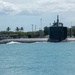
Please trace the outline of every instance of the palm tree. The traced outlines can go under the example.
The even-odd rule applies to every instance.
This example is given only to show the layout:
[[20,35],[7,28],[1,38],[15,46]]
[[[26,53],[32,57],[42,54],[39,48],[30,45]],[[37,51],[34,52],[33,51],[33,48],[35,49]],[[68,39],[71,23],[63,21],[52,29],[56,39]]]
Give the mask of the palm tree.
[[9,32],[10,31],[10,27],[6,27],[8,28],[5,30]]
[[17,26],[16,29],[17,32],[20,30]]
[[22,31],[25,29],[22,27],[19,29]]

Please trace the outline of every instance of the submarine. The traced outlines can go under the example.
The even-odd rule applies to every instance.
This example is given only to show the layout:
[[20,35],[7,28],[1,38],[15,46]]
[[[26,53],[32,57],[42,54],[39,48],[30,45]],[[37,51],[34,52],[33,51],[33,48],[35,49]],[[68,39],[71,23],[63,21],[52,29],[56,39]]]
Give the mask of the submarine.
[[67,27],[65,27],[64,28],[63,23],[59,22],[59,15],[57,15],[57,22],[54,21],[53,25],[49,27],[49,37],[48,41],[53,42],[60,42],[66,40],[67,36]]

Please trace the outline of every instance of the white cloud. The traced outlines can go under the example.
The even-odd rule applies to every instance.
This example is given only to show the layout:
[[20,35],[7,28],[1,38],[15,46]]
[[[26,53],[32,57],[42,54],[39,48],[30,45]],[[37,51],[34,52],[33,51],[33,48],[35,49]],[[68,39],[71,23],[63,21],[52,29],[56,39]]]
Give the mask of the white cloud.
[[12,4],[9,2],[5,2],[1,0],[0,3],[0,14],[8,14],[6,15],[10,14],[11,15],[19,13],[21,11],[18,7],[13,4]]
[[65,0],[41,0],[36,2],[40,3],[39,4],[39,7],[42,8],[42,12],[44,10],[46,12],[55,12],[64,11],[68,11],[75,10],[74,7],[75,9],[75,3],[73,2],[70,3],[69,1]]
[[35,13],[35,12],[40,14],[43,13],[55,12],[59,12],[70,11],[75,11],[75,1],[71,0],[73,1],[63,0],[35,0],[37,1],[34,0],[33,2],[29,3],[25,3],[23,7],[25,8],[22,10],[27,10],[31,13]]
[[21,5],[19,2],[19,5],[16,1],[16,4],[12,4],[10,0],[10,2],[0,1],[0,13],[3,14],[40,14],[44,13],[57,12],[71,11],[75,11],[75,1],[73,0],[35,0],[37,1],[33,0],[32,1],[31,3],[30,0],[26,0],[28,1],[23,3],[21,1]]

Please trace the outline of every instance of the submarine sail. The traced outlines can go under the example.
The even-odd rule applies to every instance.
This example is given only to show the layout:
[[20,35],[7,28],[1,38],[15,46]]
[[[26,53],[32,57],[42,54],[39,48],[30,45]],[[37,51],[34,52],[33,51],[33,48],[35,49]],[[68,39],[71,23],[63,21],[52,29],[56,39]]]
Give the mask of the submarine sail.
[[67,37],[67,27],[65,27],[64,28],[63,23],[59,22],[59,15],[57,15],[57,22],[54,21],[53,25],[49,27],[49,41],[54,42],[59,42],[65,40]]

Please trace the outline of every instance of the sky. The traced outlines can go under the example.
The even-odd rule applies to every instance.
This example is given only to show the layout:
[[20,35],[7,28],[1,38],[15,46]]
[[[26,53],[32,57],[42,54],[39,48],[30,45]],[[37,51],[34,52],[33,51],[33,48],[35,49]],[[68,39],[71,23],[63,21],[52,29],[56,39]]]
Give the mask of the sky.
[[[12,31],[15,31],[16,27],[20,27],[18,28],[23,27],[24,29],[24,31],[32,31],[32,23],[33,25],[33,29],[35,32],[35,27],[36,25],[36,30],[38,30],[42,28],[42,30],[45,26],[49,26],[52,25],[53,21],[54,23],[54,19],[56,22],[57,16],[58,15],[59,15],[60,23],[61,21],[64,25],[65,26],[70,27],[75,25],[75,0],[0,0],[0,31],[2,31],[6,30],[7,27],[10,27]],[[41,25],[42,22],[42,27]],[[42,17],[42,21],[41,19]]]

